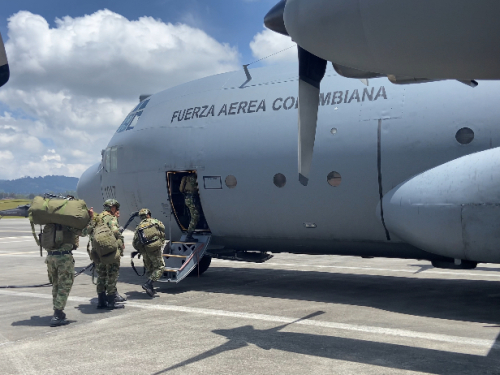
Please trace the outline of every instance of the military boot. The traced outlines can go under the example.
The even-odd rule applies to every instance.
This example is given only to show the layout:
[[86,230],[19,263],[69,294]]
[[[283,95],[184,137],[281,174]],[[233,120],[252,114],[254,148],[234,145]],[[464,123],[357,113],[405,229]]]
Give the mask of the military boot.
[[150,297],[154,297],[154,296],[156,292],[154,291],[153,282],[151,279],[147,279],[149,280],[144,284],[143,283],[142,287],[145,291]]
[[115,295],[114,293],[112,294],[107,295],[107,309],[115,309],[124,308],[125,306],[121,304],[117,304],[115,300]]
[[102,309],[107,308],[108,304],[106,297],[106,293],[105,292],[102,292],[98,293],[98,300],[97,309]]
[[51,327],[55,327],[69,324],[70,323],[67,319],[66,321],[66,317],[65,312],[64,314],[62,310],[54,310],[54,314],[51,320],[50,325]]
[[123,302],[127,301],[127,298],[123,296],[121,296],[117,291],[115,294],[115,302]]
[[184,242],[198,242],[198,239],[195,239],[192,235],[192,233],[188,233],[185,238]]

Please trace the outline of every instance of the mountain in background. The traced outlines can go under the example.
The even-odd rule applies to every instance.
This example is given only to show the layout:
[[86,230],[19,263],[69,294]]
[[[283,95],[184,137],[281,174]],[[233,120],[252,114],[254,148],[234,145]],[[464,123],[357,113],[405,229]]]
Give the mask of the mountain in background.
[[[37,195],[47,193],[55,193],[59,194],[62,193],[75,192],[77,184],[79,179],[74,177],[58,176],[47,176],[43,177],[25,177],[13,180],[0,180],[0,193],[9,193],[27,195],[32,194]],[[4,194],[0,194],[0,196]]]

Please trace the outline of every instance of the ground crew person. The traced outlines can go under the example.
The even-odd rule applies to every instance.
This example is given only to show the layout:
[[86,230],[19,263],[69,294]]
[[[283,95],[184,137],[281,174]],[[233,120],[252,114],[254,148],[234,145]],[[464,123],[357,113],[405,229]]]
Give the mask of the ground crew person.
[[163,244],[165,240],[165,228],[163,223],[158,220],[151,217],[150,209],[144,208],[139,211],[139,215],[142,220],[137,227],[133,239],[133,247],[140,252],[143,258],[144,265],[149,276],[148,281],[141,286],[150,297],[154,297],[155,293],[153,283],[163,276],[165,265],[162,252]]
[[79,235],[82,235],[82,231],[71,227],[55,224],[48,224],[43,229],[44,233],[50,232],[50,236],[54,235],[54,243],[62,243],[56,248],[46,249],[47,255],[45,262],[47,265],[47,269],[49,281],[52,285],[53,306],[54,314],[50,323],[51,328],[71,323],[66,318],[66,314],[63,312],[74,281],[74,259],[72,253],[79,245]]
[[[108,308],[109,309],[124,308],[124,305],[116,304],[120,297],[117,292],[116,285],[119,277],[120,259],[119,257],[118,260],[110,264],[104,264],[100,263],[96,264],[97,279],[98,309]],[[123,256],[123,251],[125,247],[123,235],[120,231],[117,218],[119,215],[119,209],[120,205],[118,201],[114,199],[109,199],[104,202],[103,206],[104,210],[101,214],[102,221],[109,227],[117,240],[121,256]],[[90,221],[92,222],[84,229],[84,233],[92,236],[94,221]]]
[[198,190],[197,177],[196,173],[192,173],[183,177],[179,188],[180,192],[184,194],[185,198],[185,204],[188,208],[190,212],[190,217],[191,217],[185,240],[185,242],[198,242],[198,239],[193,238],[192,234],[195,230],[199,220],[200,216],[199,211],[197,206]]

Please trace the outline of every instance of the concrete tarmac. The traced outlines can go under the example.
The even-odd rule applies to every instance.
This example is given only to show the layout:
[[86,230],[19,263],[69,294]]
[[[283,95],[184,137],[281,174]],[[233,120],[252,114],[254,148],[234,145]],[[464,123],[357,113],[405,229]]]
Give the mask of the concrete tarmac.
[[[126,232],[126,255],[122,260],[118,290],[129,299],[124,310],[96,310],[96,291],[88,272],[76,278],[65,312],[72,323],[64,327],[50,328],[49,324],[52,313],[51,287],[10,289],[0,288],[0,374],[361,374],[500,374],[500,265],[480,264],[476,270],[445,270],[432,268],[427,261],[279,254],[264,264],[257,264],[214,260],[207,272],[200,277],[190,277],[178,284],[156,284],[158,297],[151,299],[141,290],[146,278],[136,276],[130,266],[132,232]],[[0,286],[42,284],[47,282],[46,267],[33,238],[27,219],[0,219]],[[90,263],[86,251],[87,239],[81,238],[81,246],[74,254],[77,271]]]

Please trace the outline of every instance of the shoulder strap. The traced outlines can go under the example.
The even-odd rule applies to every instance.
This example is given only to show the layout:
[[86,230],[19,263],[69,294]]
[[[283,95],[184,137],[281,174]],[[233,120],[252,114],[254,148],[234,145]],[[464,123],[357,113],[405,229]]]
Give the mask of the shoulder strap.
[[37,235],[36,235],[33,221],[32,212],[29,212],[29,216],[28,216],[32,230],[32,233],[35,240],[38,246],[39,245],[40,245],[39,239],[37,237]]

